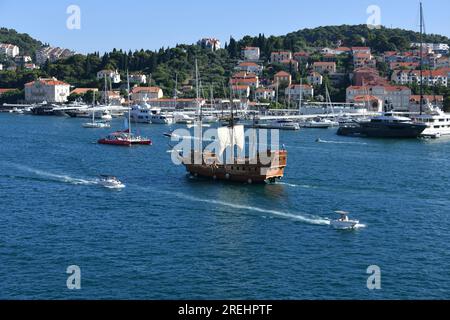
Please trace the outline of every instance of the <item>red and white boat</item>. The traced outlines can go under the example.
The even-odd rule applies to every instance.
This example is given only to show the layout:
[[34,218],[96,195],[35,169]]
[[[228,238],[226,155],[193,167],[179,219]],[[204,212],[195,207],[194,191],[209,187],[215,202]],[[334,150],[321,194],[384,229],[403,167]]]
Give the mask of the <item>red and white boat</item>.
[[[134,135],[131,130],[131,111],[129,108],[128,115],[128,122],[125,118],[125,125],[126,129],[122,131],[113,132],[106,137],[97,141],[99,144],[112,145],[122,146],[143,145],[152,145],[152,141],[148,138],[138,135]],[[128,93],[129,91],[129,79],[128,82]]]
[[122,146],[143,145],[152,145],[152,141],[149,139],[141,136],[137,136],[129,132],[129,129],[124,131],[120,131],[109,134],[108,136],[97,141],[99,144],[114,145]]

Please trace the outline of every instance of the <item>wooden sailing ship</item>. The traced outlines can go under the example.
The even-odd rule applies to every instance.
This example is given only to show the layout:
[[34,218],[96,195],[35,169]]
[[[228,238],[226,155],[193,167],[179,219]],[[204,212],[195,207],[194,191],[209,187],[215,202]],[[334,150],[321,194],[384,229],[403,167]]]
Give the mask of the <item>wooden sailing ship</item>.
[[[218,180],[223,180],[248,183],[272,183],[284,176],[284,171],[287,164],[287,150],[267,150],[263,152],[253,152],[253,156],[240,157],[235,155],[235,147],[241,151],[245,150],[245,137],[243,125],[236,125],[233,110],[231,106],[231,117],[227,126],[222,126],[217,129],[217,134],[219,146],[215,153],[203,149],[202,133],[202,110],[200,104],[198,103],[199,118],[195,125],[199,128],[199,137],[197,137],[197,147],[189,153],[185,155],[179,155],[180,160],[190,174],[196,177],[203,177]],[[228,161],[222,161],[223,156],[226,149],[230,152]],[[198,68],[196,62],[196,69],[197,87],[198,89]],[[197,89],[197,102],[199,100],[199,93]]]

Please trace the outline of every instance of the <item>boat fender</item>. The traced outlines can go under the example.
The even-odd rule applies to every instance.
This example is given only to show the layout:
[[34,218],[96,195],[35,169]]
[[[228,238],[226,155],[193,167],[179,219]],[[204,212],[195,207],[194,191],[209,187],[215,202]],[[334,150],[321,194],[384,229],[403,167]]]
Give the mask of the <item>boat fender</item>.
[[248,184],[252,184],[252,179],[248,179]]
[[215,176],[214,174],[213,179],[216,180],[217,178],[216,174]]
[[227,173],[225,176],[226,179],[229,179],[230,178],[230,174]]

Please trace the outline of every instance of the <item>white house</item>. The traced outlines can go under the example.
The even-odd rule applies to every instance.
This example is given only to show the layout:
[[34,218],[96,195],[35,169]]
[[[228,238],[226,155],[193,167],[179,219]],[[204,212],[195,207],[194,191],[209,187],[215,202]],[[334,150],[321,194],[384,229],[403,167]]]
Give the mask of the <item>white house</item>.
[[419,84],[423,81],[424,85],[430,86],[439,85],[444,86],[448,86],[448,77],[449,75],[446,69],[441,69],[437,70],[424,70],[422,74],[422,81],[421,79],[419,70],[397,70],[393,72],[391,79],[392,82],[403,85],[410,84]]
[[157,87],[136,87],[132,89],[132,97],[133,101],[138,102],[144,102],[150,100],[160,99],[163,98],[163,92],[161,88]]
[[116,69],[116,71],[110,70],[102,70],[97,73],[97,79],[104,79],[105,77],[109,79],[114,83],[116,84],[121,82],[121,78],[119,73]]
[[0,43],[0,54],[3,54],[9,57],[15,58],[18,54],[19,56],[19,51],[20,51],[18,46],[11,44],[4,43]]
[[276,95],[276,91],[272,88],[260,88],[255,91],[255,100],[259,101],[262,100],[268,100],[272,101],[275,100]]
[[231,87],[233,95],[238,97],[241,98],[248,98],[250,95],[250,86],[246,85],[234,85]]
[[130,74],[129,77],[130,83],[139,84],[146,84],[147,82],[147,76],[143,74]]
[[58,60],[58,59],[62,59],[67,58],[74,55],[76,53],[72,51],[71,50],[58,47],[44,47],[36,51],[36,64],[40,65],[44,64],[47,60],[51,62],[54,62]]
[[243,55],[245,60],[248,61],[258,61],[260,58],[260,48],[258,47],[245,47],[243,50]]
[[320,73],[316,72],[312,72],[308,75],[307,79],[308,83],[312,85],[322,85],[323,83],[323,77]]
[[245,72],[249,73],[253,73],[259,75],[261,74],[263,70],[263,66],[256,64],[258,63],[252,62],[242,62],[237,65],[236,70]]
[[272,52],[271,54],[271,58],[270,62],[273,63],[281,63],[281,61],[286,60],[291,60],[292,58],[292,52],[288,51],[278,51],[276,52]]
[[55,78],[49,78],[47,79],[41,78],[37,80],[26,84],[25,85],[25,100],[30,103],[39,103],[45,101],[51,103],[62,103],[67,102],[67,99],[70,94],[70,85],[64,82],[60,81]]
[[3,69],[3,64],[0,64],[0,71],[4,70]]
[[221,49],[221,43],[218,39],[214,38],[203,38],[197,42],[197,45],[199,45],[205,48],[212,49],[210,50],[215,51]]
[[352,50],[352,54],[354,55],[360,53],[367,54],[371,54],[371,49],[368,47],[352,47],[351,50]]
[[408,87],[400,86],[349,86],[346,91],[346,99],[348,103],[353,102],[359,96],[370,96],[375,97],[381,101],[384,105],[388,105],[393,108],[397,110],[403,110],[407,111],[409,107],[411,96],[411,91]]
[[314,95],[314,88],[310,85],[304,84],[302,85],[298,84],[294,84],[292,85],[291,85],[285,89],[285,97],[291,100],[295,101],[299,101],[300,99],[300,95],[304,98],[312,98]]

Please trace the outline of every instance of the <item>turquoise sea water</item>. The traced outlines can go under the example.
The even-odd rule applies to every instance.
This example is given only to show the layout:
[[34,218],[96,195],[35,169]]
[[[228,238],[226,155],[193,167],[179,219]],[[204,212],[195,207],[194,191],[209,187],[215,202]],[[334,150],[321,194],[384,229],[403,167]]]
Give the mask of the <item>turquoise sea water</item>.
[[[300,132],[282,132],[281,137],[289,152],[288,166],[283,183],[263,186],[232,184],[188,178],[183,168],[171,164],[166,138],[161,135],[168,127],[146,125],[138,126],[139,131],[153,139],[154,146],[130,148],[103,146],[93,143],[112,129],[94,130],[80,128],[83,120],[54,117],[40,117],[0,114],[0,298],[5,299],[397,299],[450,298],[450,159],[450,140],[422,141],[394,141],[353,139],[335,136],[335,130],[304,130]],[[335,230],[328,225],[334,210],[346,210],[367,226],[351,232]],[[96,181],[98,174],[117,175],[128,186],[122,191],[112,191],[99,186]],[[368,291],[366,270],[371,264],[381,267],[381,290]],[[66,269],[70,264],[81,267],[81,290],[68,290]],[[112,127],[119,129],[123,121],[115,120]],[[314,142],[320,137],[324,142]]]

